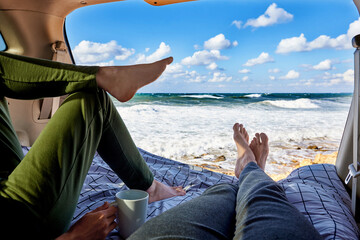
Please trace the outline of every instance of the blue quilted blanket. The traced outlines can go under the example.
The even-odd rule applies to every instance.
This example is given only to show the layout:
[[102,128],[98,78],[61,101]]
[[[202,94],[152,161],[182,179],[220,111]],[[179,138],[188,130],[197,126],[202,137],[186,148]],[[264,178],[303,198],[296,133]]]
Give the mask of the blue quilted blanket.
[[[337,175],[336,170],[334,165],[326,164],[320,164],[303,167],[295,170],[286,178],[278,182],[284,189],[289,200],[299,211],[303,213],[325,239],[359,239],[360,233],[356,223],[350,211],[351,201],[349,196],[343,184]],[[179,196],[149,204],[147,215],[148,220],[175,206],[194,198],[200,195],[210,186],[221,183],[238,183],[237,178],[203,169],[198,167],[185,164],[158,156],[139,149],[146,162],[157,180],[165,183],[171,186],[183,186],[187,191],[186,196]],[[103,204],[104,201],[112,202],[116,193],[127,188],[124,184],[103,160],[96,154],[87,176],[80,195],[76,211],[73,218],[73,223],[87,212],[92,210]],[[106,239],[120,239],[115,230]],[[26,154],[28,148],[23,148]]]

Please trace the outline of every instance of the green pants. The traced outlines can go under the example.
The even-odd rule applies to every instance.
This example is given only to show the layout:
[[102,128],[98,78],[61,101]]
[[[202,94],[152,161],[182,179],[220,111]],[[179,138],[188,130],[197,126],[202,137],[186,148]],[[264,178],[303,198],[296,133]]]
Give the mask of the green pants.
[[[146,190],[152,183],[154,177],[140,154],[110,98],[103,90],[97,88],[95,76],[99,67],[83,67],[0,53],[0,174],[1,179],[0,188],[0,205],[1,219],[14,219],[18,214],[20,219],[26,215],[27,221],[48,237],[55,237],[66,231],[72,219],[81,189],[95,152],[98,151],[101,156],[125,183],[128,187]],[[49,122],[25,157],[12,126],[5,97],[24,99],[58,96],[71,93]],[[9,229],[15,223],[8,222]]]

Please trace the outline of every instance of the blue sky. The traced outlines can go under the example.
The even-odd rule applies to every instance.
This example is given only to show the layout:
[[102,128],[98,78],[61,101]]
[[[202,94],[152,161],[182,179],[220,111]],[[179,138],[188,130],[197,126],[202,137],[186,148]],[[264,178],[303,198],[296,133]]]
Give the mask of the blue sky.
[[156,82],[143,88],[140,92],[185,92],[238,93],[261,92],[353,92],[353,49],[351,45],[351,38],[360,31],[359,15],[352,0],[307,0],[297,1],[281,0],[277,1],[257,0],[203,0],[158,7],[154,7],[140,0],[130,0],[120,2],[84,7],[73,12],[67,18],[67,34],[77,63],[84,65],[125,65],[150,62],[169,56],[174,56],[174,62]]

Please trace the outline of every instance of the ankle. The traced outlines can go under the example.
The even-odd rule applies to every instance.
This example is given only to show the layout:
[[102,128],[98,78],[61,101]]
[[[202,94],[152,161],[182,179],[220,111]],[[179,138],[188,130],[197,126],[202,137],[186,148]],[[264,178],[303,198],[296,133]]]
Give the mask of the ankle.
[[254,162],[256,165],[257,163],[253,154],[244,153],[244,154],[241,159],[238,159],[236,164],[235,171],[235,175],[238,179],[240,174],[250,162]]
[[149,195],[150,195],[154,194],[157,188],[156,189],[156,185],[157,185],[155,180],[154,179],[151,185],[146,191]]
[[106,81],[108,78],[108,72],[105,68],[101,67],[99,67],[99,69],[97,73],[96,74],[96,82],[99,87],[105,90],[107,90],[106,87]]

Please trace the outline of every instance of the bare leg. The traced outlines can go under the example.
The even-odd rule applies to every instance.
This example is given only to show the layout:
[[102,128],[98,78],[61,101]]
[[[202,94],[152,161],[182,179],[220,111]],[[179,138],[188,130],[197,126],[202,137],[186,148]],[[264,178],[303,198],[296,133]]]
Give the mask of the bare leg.
[[254,154],[250,148],[248,144],[249,137],[247,132],[243,125],[238,123],[235,123],[233,127],[234,134],[233,137],[237,147],[238,157],[236,162],[235,171],[235,175],[238,179],[241,172],[249,162],[252,162],[257,163]]
[[170,57],[150,64],[143,64],[128,66],[120,66],[104,67],[100,67],[96,75],[96,79],[98,86],[102,88],[108,92],[121,102],[125,102],[131,99],[137,91],[137,90],[146,85],[156,80],[163,72],[166,68],[166,66],[172,63],[173,59],[174,58]]
[[[121,102],[125,102],[131,99],[137,91],[140,88],[156,80],[166,68],[166,66],[172,63],[173,59],[174,58],[170,57],[150,64],[143,64],[128,66],[101,67],[97,73],[96,80],[99,86],[111,94]],[[171,187],[155,180],[154,179],[151,186],[146,190],[149,194],[149,202],[152,202],[176,196],[181,196],[186,194],[182,187]]]
[[269,152],[268,139],[267,135],[264,133],[258,134],[260,133],[256,133],[255,136],[251,142],[249,146],[253,153],[254,153],[257,163],[262,170],[266,169],[265,168],[266,162],[267,157]]
[[179,187],[171,187],[164,184],[155,180],[154,180],[152,184],[148,190],[146,190],[149,194],[149,203],[157,201],[164,199],[170,198],[176,196],[182,196],[186,194],[186,192],[181,186]]
[[251,142],[249,147],[255,157],[257,165],[250,163],[242,170],[239,179],[239,187],[236,204],[236,227],[234,239],[265,239],[270,240],[301,239],[305,240],[312,239],[322,239],[317,231],[309,221],[289,202],[283,189],[264,172],[266,161],[269,152],[268,141],[268,137],[263,133],[257,133]]

